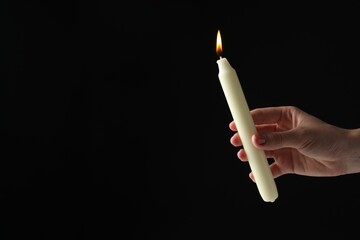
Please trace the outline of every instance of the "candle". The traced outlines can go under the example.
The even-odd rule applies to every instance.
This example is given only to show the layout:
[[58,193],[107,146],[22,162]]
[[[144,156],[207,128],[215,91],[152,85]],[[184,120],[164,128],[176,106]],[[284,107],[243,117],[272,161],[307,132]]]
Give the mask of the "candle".
[[216,51],[220,58],[217,62],[219,70],[218,76],[227,102],[245,151],[247,156],[250,167],[254,175],[254,178],[259,192],[263,200],[267,202],[274,202],[278,196],[277,188],[264,151],[256,148],[252,143],[251,138],[257,131],[255,125],[251,116],[249,108],[236,72],[227,59],[221,56],[222,52],[222,43],[220,33],[220,31],[217,32]]

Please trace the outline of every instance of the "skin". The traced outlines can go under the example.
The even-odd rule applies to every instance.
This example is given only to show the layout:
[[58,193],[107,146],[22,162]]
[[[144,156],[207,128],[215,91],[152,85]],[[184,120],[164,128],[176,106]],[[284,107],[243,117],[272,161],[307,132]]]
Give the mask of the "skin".
[[[275,160],[270,165],[270,169],[275,179],[276,178],[286,174],[296,174],[306,176],[315,176],[319,177],[334,176],[356,173],[360,173],[360,129],[344,129],[327,123],[313,116],[294,106],[282,106],[253,109],[251,113],[258,133],[252,136],[252,141],[255,147],[264,150],[266,157]],[[240,147],[238,154],[238,158],[244,162],[248,162],[245,151],[242,147],[242,143],[236,128],[234,120],[228,125],[234,133],[230,140],[231,144],[236,147]],[[248,176],[255,182],[252,172]]]

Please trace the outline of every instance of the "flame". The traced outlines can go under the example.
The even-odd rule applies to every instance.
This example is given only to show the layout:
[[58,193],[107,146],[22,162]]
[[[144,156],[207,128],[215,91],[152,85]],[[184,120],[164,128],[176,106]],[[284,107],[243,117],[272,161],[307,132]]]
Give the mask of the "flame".
[[223,52],[222,46],[222,42],[220,32],[220,31],[219,29],[217,33],[216,46],[216,51],[217,55],[221,57],[221,56]]

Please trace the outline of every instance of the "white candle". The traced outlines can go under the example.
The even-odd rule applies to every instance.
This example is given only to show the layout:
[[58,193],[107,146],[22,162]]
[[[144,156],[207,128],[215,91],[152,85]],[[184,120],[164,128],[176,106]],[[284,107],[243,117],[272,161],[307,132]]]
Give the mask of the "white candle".
[[[255,125],[251,116],[249,108],[236,72],[232,67],[226,58],[221,57],[217,62],[219,70],[218,76],[227,102],[241,140],[248,159],[249,164],[254,176],[255,181],[260,194],[263,200],[267,202],[274,202],[278,196],[277,188],[264,151],[257,149],[252,143],[251,138],[257,131]],[[218,30],[216,50],[219,55],[221,55],[222,49],[220,33]]]

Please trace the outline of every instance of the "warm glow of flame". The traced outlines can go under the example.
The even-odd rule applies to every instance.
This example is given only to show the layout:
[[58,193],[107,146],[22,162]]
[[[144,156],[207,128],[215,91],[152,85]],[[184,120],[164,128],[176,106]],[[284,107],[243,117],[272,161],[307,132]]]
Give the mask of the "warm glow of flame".
[[221,57],[222,53],[223,53],[222,46],[222,42],[220,32],[220,31],[219,29],[217,33],[216,46],[216,51],[217,55]]

